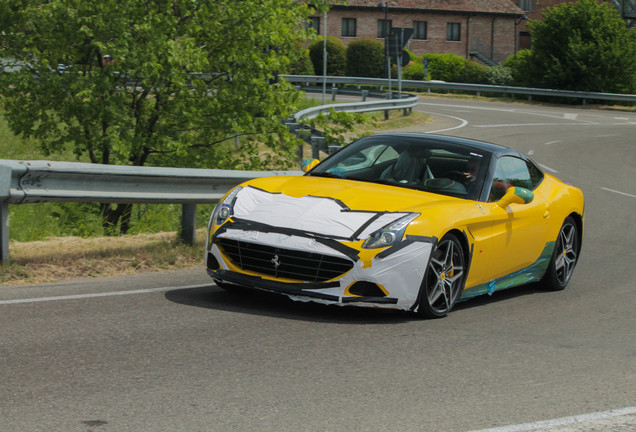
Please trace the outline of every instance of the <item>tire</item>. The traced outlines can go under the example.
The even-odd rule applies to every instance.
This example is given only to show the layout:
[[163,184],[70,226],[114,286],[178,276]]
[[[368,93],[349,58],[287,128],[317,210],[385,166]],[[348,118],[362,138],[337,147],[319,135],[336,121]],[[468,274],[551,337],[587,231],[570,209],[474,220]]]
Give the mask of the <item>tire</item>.
[[577,225],[572,217],[568,216],[565,220],[559,232],[548,268],[541,282],[544,287],[551,291],[559,291],[564,289],[568,284],[578,261],[580,246],[580,238]]
[[425,318],[440,318],[447,315],[461,295],[465,283],[467,270],[465,253],[457,236],[449,233],[444,236],[436,245],[431,255],[420,290],[418,313]]

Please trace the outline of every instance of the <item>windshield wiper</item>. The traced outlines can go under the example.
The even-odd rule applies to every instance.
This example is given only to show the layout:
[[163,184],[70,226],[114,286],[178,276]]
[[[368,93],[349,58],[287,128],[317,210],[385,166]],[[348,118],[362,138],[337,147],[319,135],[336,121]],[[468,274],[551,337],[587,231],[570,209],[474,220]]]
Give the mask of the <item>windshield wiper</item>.
[[309,176],[324,177],[328,178],[332,178],[345,179],[346,177],[341,176],[334,173],[326,172],[320,172],[318,173],[310,173]]

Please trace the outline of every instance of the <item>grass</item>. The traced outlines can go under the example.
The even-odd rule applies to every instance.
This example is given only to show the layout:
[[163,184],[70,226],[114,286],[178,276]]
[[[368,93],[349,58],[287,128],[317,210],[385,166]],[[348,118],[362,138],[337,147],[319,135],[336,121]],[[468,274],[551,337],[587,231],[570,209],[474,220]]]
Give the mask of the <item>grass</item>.
[[75,278],[100,277],[148,271],[173,270],[203,265],[205,237],[205,229],[198,229],[195,245],[190,247],[178,240],[175,232],[130,235],[115,237],[95,237],[89,238],[71,237],[51,238],[43,241],[23,242],[10,242],[11,263],[0,268],[0,285],[26,285],[57,282]]

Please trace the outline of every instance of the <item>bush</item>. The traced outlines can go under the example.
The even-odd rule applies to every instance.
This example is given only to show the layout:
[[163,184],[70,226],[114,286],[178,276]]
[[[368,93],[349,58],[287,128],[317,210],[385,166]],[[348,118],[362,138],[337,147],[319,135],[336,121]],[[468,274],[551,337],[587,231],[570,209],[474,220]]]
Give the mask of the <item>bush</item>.
[[424,80],[424,68],[423,63],[418,61],[419,62],[412,62],[404,68],[402,72],[403,74],[403,79],[408,80]]
[[457,81],[462,83],[481,84],[486,84],[488,81],[488,74],[487,76],[488,67],[479,63],[466,59],[464,59],[464,66],[460,74],[459,81]]
[[512,69],[506,66],[502,65],[490,67],[486,69],[488,84],[493,85],[509,86],[514,84]]
[[406,51],[408,54],[411,62],[417,62],[421,61],[419,56],[418,56],[414,53],[411,51],[405,48],[404,51]]
[[428,67],[430,78],[434,80],[440,80],[450,82],[459,82],[464,66],[464,61],[465,59],[455,54],[448,53],[446,54],[424,54],[421,58],[429,60]]
[[376,40],[368,39],[358,39],[350,42],[346,50],[346,70],[347,76],[358,77],[382,78],[384,75],[384,47],[382,43]]
[[[334,76],[344,76],[346,72],[346,48],[340,40],[334,37],[330,36],[327,39],[327,75]],[[309,52],[315,73],[322,74],[323,68],[323,39],[322,37],[311,43],[309,47]]]

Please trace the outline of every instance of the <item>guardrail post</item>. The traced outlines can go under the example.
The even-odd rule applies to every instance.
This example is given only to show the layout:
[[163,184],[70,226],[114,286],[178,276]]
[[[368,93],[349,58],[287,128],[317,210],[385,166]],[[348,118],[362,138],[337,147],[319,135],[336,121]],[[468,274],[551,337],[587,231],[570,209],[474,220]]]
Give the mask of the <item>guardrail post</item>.
[[312,158],[317,159],[319,159],[319,153],[322,146],[324,142],[324,137],[314,136],[311,137],[312,154]]
[[185,244],[189,245],[193,245],[195,241],[196,227],[196,204],[182,204],[182,218],[181,225],[180,238]]
[[369,90],[362,90],[362,100],[363,102],[366,101],[367,98],[369,93]]
[[336,96],[338,92],[338,88],[334,86],[333,86],[331,90],[332,94],[332,101],[334,101],[336,100]]
[[8,264],[10,260],[9,251],[9,203],[5,201],[0,203],[0,244],[0,260],[2,264]]

